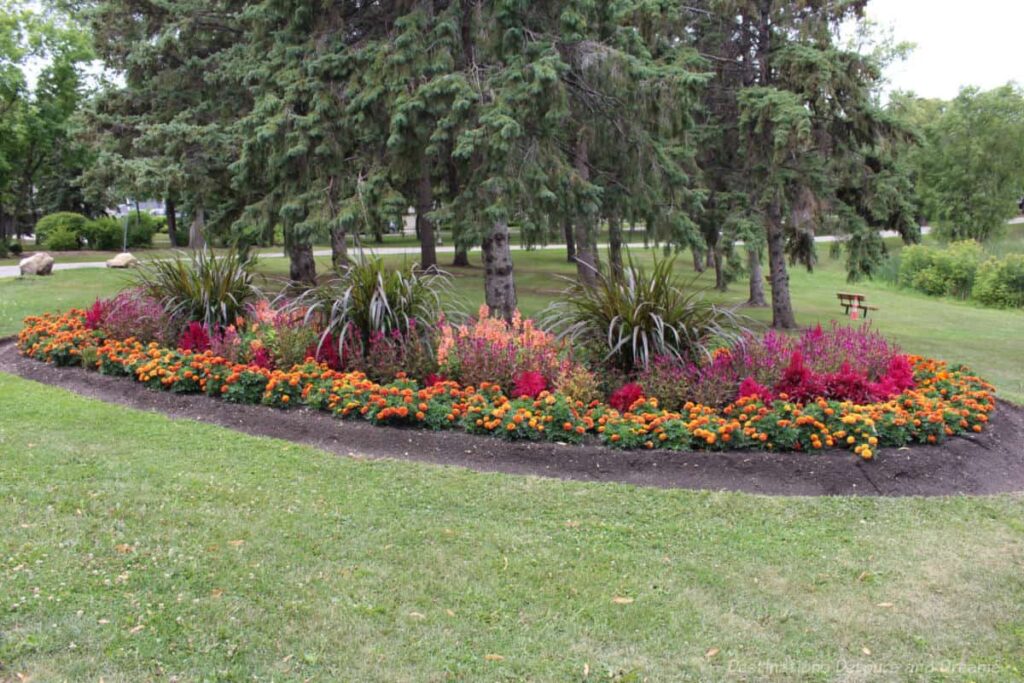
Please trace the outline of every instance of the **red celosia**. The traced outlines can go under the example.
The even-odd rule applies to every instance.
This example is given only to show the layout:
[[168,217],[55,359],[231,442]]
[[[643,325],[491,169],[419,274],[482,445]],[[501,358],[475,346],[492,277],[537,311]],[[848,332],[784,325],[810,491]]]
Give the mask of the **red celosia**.
[[788,400],[799,401],[806,401],[822,395],[824,391],[824,387],[819,377],[809,368],[804,363],[803,357],[800,351],[794,351],[791,357],[789,365],[784,372],[782,377],[774,388],[778,395],[786,394]]
[[177,345],[182,351],[202,352],[210,349],[210,340],[209,335],[204,325],[196,321],[192,321],[182,334]]
[[267,347],[260,345],[253,350],[250,364],[263,369],[272,370],[275,368],[275,363],[271,354]]
[[633,404],[644,397],[643,389],[639,384],[631,383],[621,387],[613,393],[609,399],[609,405],[620,412],[627,412]]
[[913,367],[906,355],[896,355],[890,361],[886,374],[870,385],[873,400],[887,400],[915,387]]
[[102,322],[106,311],[106,305],[101,299],[97,298],[92,307],[85,313],[85,324],[88,329],[93,330],[98,328]]
[[516,376],[514,383],[513,398],[537,398],[539,394],[547,389],[547,381],[541,373],[534,371],[525,371]]
[[738,398],[754,397],[765,403],[770,405],[774,399],[772,392],[768,388],[757,382],[755,378],[751,376],[744,379],[739,388]]
[[338,350],[338,344],[336,339],[333,334],[328,334],[325,338],[314,343],[309,346],[306,351],[306,356],[314,358],[319,363],[326,363],[330,369],[340,371],[343,367],[343,362]]
[[844,363],[839,372],[827,374],[823,379],[825,394],[828,398],[839,400],[848,400],[860,404],[869,403],[874,400],[874,393],[866,376],[853,370],[848,363]]
[[424,384],[428,388],[449,380],[442,374],[430,373],[425,377]]

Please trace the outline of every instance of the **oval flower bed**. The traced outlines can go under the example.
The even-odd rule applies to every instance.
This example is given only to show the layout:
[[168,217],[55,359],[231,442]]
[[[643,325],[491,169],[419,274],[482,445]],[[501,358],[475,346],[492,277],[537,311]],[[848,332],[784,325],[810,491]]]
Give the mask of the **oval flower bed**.
[[426,386],[401,375],[389,384],[375,383],[359,372],[339,372],[311,359],[285,370],[232,362],[209,351],[196,352],[107,337],[89,326],[86,311],[72,310],[67,313],[28,317],[17,341],[21,354],[61,366],[81,365],[108,375],[129,377],[151,388],[181,393],[202,393],[233,402],[287,408],[298,406],[327,411],[340,418],[361,419],[375,424],[415,426],[437,430],[456,429],[514,439],[577,443],[592,434],[611,447],[630,449],[709,450],[755,449],[811,452],[831,448],[847,448],[866,460],[872,459],[880,447],[898,447],[913,443],[935,444],[955,435],[982,430],[996,406],[993,387],[964,368],[917,356],[907,356],[913,372],[913,386],[886,401],[862,404],[816,398],[796,402],[784,393],[772,398],[755,391],[721,408],[686,403],[680,412],[661,409],[657,400],[636,396],[622,412],[596,400],[587,405],[561,393],[542,392],[535,398],[508,398],[497,385],[483,381],[476,387],[439,379]]

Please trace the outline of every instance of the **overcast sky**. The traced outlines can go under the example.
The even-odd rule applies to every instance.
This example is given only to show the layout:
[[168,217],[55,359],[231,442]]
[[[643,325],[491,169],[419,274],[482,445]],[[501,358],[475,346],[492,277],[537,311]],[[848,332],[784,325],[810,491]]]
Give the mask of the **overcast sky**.
[[892,66],[889,75],[893,89],[913,91],[923,97],[949,99],[957,94],[961,86],[974,84],[988,90],[1012,80],[1024,86],[1024,0],[973,0],[966,2],[951,0],[870,0],[867,10],[868,16],[884,26],[892,26],[896,40],[916,43],[917,47],[907,61]]

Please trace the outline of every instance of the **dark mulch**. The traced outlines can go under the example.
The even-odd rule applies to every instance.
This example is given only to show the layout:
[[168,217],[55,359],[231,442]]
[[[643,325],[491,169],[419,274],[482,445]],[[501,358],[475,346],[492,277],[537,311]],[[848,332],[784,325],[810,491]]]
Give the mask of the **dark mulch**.
[[236,405],[202,396],[157,392],[125,379],[108,377],[76,368],[58,368],[19,356],[12,339],[0,340],[0,371],[61,388],[89,397],[182,419],[212,423],[252,435],[271,437],[308,445],[344,456],[401,459],[489,471],[586,481],[619,482],[652,487],[737,491],[771,495],[843,495],[926,496],[960,494],[990,494],[1024,491],[1024,408],[1001,402],[984,434],[952,440],[941,446],[883,449],[874,462],[865,462],[845,451],[810,454],[743,451],[722,453],[622,452],[595,445],[578,446],[532,443],[512,443],[458,433],[376,427],[366,423],[339,420],[322,413],[305,410],[282,411],[260,406]]

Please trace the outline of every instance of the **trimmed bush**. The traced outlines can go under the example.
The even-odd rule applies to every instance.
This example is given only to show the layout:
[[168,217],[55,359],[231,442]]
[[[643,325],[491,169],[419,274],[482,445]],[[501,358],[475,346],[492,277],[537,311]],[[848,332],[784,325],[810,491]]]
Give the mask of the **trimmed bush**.
[[1017,308],[1024,307],[1024,254],[1011,254],[1001,259],[993,258],[984,263],[979,269],[973,293],[974,298],[983,305],[1001,308]]
[[[45,246],[46,238],[56,231],[61,230],[72,235],[77,239],[82,234],[88,219],[83,215],[71,212],[57,212],[43,217],[37,222],[35,227],[36,243]],[[46,247],[55,249],[57,247]]]
[[20,256],[23,252],[23,247],[20,242],[12,242],[9,246],[9,251],[12,255],[16,256]]
[[157,219],[146,213],[139,214],[132,212],[125,217],[120,219],[119,228],[123,229],[123,221],[127,220],[128,226],[128,248],[152,247],[153,236],[157,229]]
[[90,249],[109,251],[120,249],[123,243],[123,230],[117,219],[105,217],[90,221],[85,225],[83,233]]
[[54,251],[71,251],[78,250],[80,246],[78,235],[63,228],[49,232],[41,245],[47,250]]
[[898,279],[900,284],[933,296],[949,296],[965,300],[970,297],[977,271],[985,256],[982,246],[974,241],[968,240],[954,243],[943,249],[921,245],[910,246],[903,250],[900,260],[899,275]]

